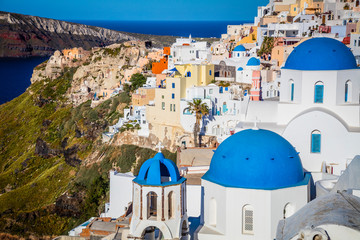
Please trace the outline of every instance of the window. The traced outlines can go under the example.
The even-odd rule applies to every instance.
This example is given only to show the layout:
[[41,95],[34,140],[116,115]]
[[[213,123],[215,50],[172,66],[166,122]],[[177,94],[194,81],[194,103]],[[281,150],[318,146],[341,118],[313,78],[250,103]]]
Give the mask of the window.
[[348,103],[346,102],[351,102],[352,100],[352,84],[351,80],[347,80],[349,81],[346,81],[345,86],[345,102]]
[[175,97],[175,94],[173,92],[172,94],[172,99],[176,98]]
[[321,151],[321,135],[320,131],[316,130],[314,130],[311,134],[311,153],[320,153]]
[[185,76],[190,77],[191,77],[191,72],[190,71],[186,73],[188,74]]
[[213,89],[209,89],[209,94],[213,94]]
[[323,103],[323,98],[324,86],[322,82],[320,81],[315,84],[314,95],[314,103]]
[[293,80],[290,80],[290,101],[294,101],[294,84]]
[[254,220],[253,211],[253,207],[250,205],[245,205],[243,208],[242,228],[243,234],[254,234],[253,226]]
[[170,111],[172,111],[172,105],[174,104],[170,104]]
[[164,95],[162,95],[162,99],[164,99]]
[[175,113],[175,104],[173,104],[173,110]]
[[285,219],[293,215],[295,212],[294,206],[290,203],[287,203],[284,208],[283,217]]
[[175,83],[172,83],[172,88],[175,88]]
[[174,217],[174,212],[173,207],[175,204],[173,202],[174,198],[173,196],[174,194],[172,190],[168,195],[168,218],[170,219]]
[[154,217],[158,216],[157,215],[157,194],[154,192],[149,192],[147,195],[147,218]]
[[212,71],[210,69],[209,71],[209,75],[211,76],[212,75]]
[[209,209],[209,224],[216,227],[217,221],[217,203],[215,199],[213,197],[211,200],[210,198]]
[[165,110],[165,102],[162,102],[162,110]]

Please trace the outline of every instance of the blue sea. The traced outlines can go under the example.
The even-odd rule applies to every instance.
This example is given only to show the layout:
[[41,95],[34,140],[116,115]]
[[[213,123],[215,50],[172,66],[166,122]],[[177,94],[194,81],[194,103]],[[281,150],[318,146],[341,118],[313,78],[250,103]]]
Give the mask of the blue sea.
[[[237,25],[249,22],[251,21],[101,21],[79,20],[66,20],[72,22],[111,29],[120,31],[136,33],[159,35],[163,35],[187,37],[191,34],[194,37],[213,37],[220,38],[222,34],[227,32],[227,25]],[[0,82],[2,87],[0,89],[0,105],[20,95],[30,86],[30,80],[34,67],[47,59],[48,58],[36,57],[31,58],[0,58]]]
[[48,59],[48,57],[33,57],[29,58],[0,58],[0,82],[1,86],[0,91],[0,104],[10,101],[15,98],[22,94],[30,85],[30,81],[34,67]]
[[194,37],[213,37],[220,38],[222,33],[223,34],[227,32],[227,25],[240,25],[240,24],[252,22],[252,21],[194,21],[102,21],[80,20],[70,20],[68,21],[93,26],[95,26],[126,32],[148,34],[188,37],[190,34]]

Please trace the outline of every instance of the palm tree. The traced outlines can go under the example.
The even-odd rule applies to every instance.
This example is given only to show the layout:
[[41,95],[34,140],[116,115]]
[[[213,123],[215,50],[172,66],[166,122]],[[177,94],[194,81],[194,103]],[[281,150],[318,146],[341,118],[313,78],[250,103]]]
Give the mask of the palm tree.
[[200,130],[200,122],[204,116],[208,115],[209,113],[209,109],[206,103],[203,103],[201,99],[193,99],[193,101],[192,102],[188,102],[188,106],[189,112],[193,114],[195,113],[196,119],[193,132],[194,134],[194,139],[195,147],[199,146],[198,145],[198,138],[197,140]]

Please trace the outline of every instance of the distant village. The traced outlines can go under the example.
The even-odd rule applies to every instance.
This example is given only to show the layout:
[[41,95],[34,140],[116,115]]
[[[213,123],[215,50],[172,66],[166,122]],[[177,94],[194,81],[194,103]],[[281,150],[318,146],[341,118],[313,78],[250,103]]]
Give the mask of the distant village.
[[[132,92],[130,106],[124,109],[124,115],[102,135],[103,142],[111,143],[116,135],[129,128],[136,129],[131,133],[139,138],[157,137],[151,147],[158,150],[157,154],[142,165],[138,176],[128,173],[110,172],[110,202],[106,204],[104,212],[70,231],[68,236],[58,237],[64,239],[169,239],[230,240],[234,239],[255,240],[281,240],[360,239],[360,152],[360,0],[271,0],[267,6],[259,6],[253,24],[229,25],[219,41],[210,43],[194,40],[191,35],[187,38],[179,38],[170,46],[159,49],[153,48],[150,42],[129,41],[123,44],[134,58],[111,63],[99,58],[94,67],[111,66],[96,77],[90,76],[72,91],[71,98],[75,105],[91,99],[93,107],[122,92],[131,85],[132,76],[137,73],[146,76],[146,83]],[[92,60],[97,60],[96,49],[91,52],[76,48],[56,52],[48,62],[53,65],[51,73],[57,75],[53,68],[61,61],[86,63],[86,58],[92,54]],[[178,153],[176,165],[161,153],[164,147]],[[109,46],[112,54],[119,45]],[[92,78],[102,84],[91,85]]]

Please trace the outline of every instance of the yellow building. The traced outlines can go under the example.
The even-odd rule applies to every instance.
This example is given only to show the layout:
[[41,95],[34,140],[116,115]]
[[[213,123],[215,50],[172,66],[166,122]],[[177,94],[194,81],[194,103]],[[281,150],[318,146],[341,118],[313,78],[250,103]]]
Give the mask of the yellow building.
[[149,104],[150,101],[154,101],[155,95],[155,88],[144,87],[137,89],[137,92],[132,94],[132,105],[135,106],[143,106]]
[[257,42],[257,27],[252,27],[250,32],[249,35],[241,39],[238,43],[238,45],[243,44],[249,43],[253,43]]
[[[150,133],[158,137],[162,142],[165,139],[174,143],[184,132],[180,122],[180,100],[186,97],[186,89],[193,86],[205,86],[211,83],[214,78],[214,64],[203,64],[199,65],[189,64],[184,65],[176,65],[176,71],[173,77],[167,77],[165,83],[162,88],[156,88],[155,93],[154,105],[148,106],[146,113],[149,124]],[[166,140],[163,144],[167,145]]]

